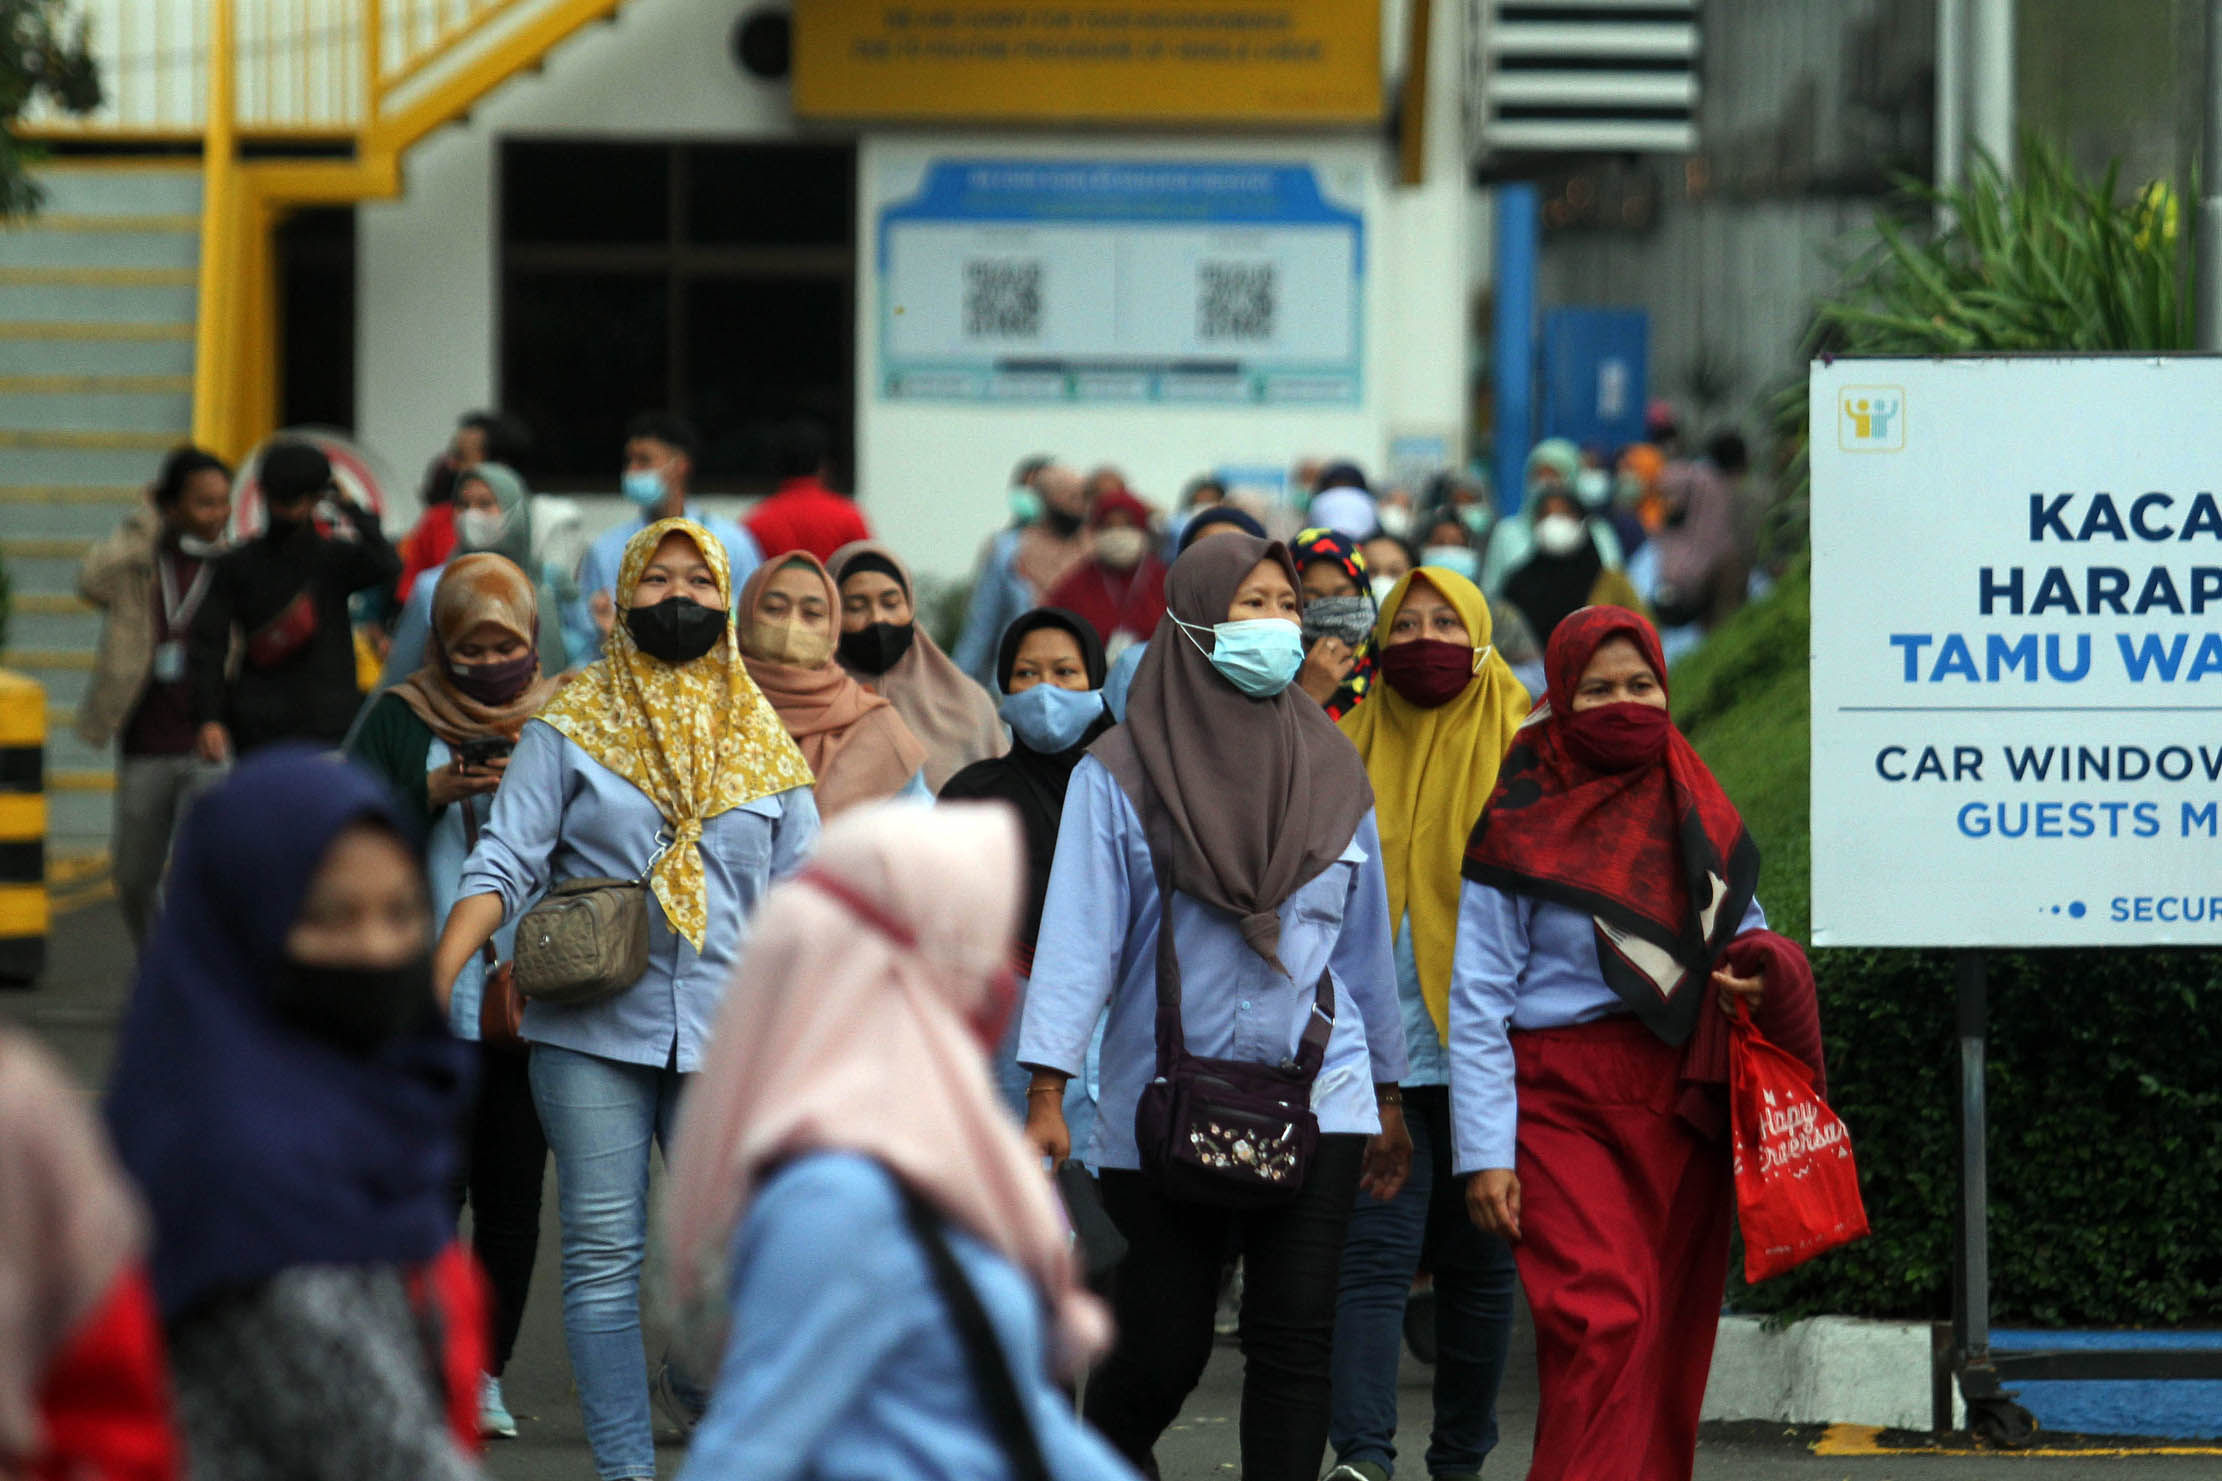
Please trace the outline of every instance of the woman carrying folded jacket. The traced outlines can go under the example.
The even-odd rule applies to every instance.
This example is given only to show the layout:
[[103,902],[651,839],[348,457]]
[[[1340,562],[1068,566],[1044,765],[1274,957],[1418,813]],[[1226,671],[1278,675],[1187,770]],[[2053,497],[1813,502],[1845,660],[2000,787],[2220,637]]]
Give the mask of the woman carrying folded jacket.
[[[435,918],[443,921],[458,899],[465,862],[490,817],[493,799],[522,728],[557,690],[541,670],[538,643],[541,618],[535,585],[517,565],[499,554],[458,555],[441,567],[429,595],[429,636],[415,672],[373,700],[347,747],[352,758],[385,778],[416,814]],[[487,1434],[514,1438],[516,1427],[502,1396],[499,1379],[515,1347],[537,1253],[547,1145],[533,1101],[525,1056],[514,1042],[482,1043],[481,1014],[486,972],[483,952],[464,965],[449,998],[449,1025],[458,1038],[479,1044],[479,1090],[471,1123],[467,1197],[472,1211],[472,1245],[494,1288],[493,1358],[480,1390],[481,1425]],[[497,962],[514,956],[514,926],[498,931],[491,942]]]
[[[1020,1059],[1031,1068],[1029,1135],[1043,1154],[1061,1162],[1071,1149],[1061,1105],[1067,1080],[1081,1069],[1100,1012],[1109,1005],[1092,1163],[1100,1168],[1103,1203],[1130,1247],[1113,1280],[1119,1343],[1086,1388],[1086,1416],[1140,1469],[1200,1376],[1210,1353],[1221,1268],[1232,1246],[1246,1261],[1241,1335],[1247,1366],[1241,1417],[1242,1468],[1251,1481],[1314,1481],[1325,1444],[1334,1295],[1344,1230],[1360,1183],[1386,1198],[1402,1183],[1410,1149],[1396,1104],[1405,1066],[1379,843],[1363,764],[1317,704],[1289,685],[1301,661],[1296,570],[1282,544],[1225,534],[1191,547],[1170,572],[1167,611],[1136,674],[1126,723],[1101,739],[1072,773],[1020,1033]],[[1278,1203],[1244,1210],[1173,1193],[1143,1166],[1136,1107],[1157,1069],[1160,968],[1168,996],[1179,985],[1178,1023],[1187,1055],[1239,1061],[1253,1080],[1289,1060],[1311,1068],[1307,1096],[1320,1134],[1307,1166],[1276,1152],[1266,1161],[1289,1180]],[[1159,931],[1170,929],[1173,961],[1160,960]]]
[[[999,713],[1013,731],[1013,745],[1006,755],[972,764],[943,787],[941,800],[998,800],[1010,803],[1019,813],[1025,835],[1028,868],[1027,893],[1015,944],[1016,969],[1022,978],[1030,975],[1070,777],[1091,744],[1113,725],[1101,691],[1107,666],[1101,643],[1091,625],[1063,609],[1039,608],[1016,619],[1002,635],[996,670],[998,688],[1005,696]],[[1015,1041],[998,1047],[994,1065],[999,1085],[1021,1117],[1030,1075],[1016,1064]],[[1065,1104],[1075,1142],[1083,1145],[1092,1120],[1094,1076],[1091,1072]]]
[[948,809],[860,808],[830,826],[811,867],[766,900],[752,948],[724,1005],[673,1158],[668,1227],[683,1347],[706,1351],[717,1388],[691,1446],[684,1478],[1018,1481],[1017,1455],[1031,1450],[1055,1481],[1133,1481],[1133,1473],[1078,1418],[1054,1379],[1075,1377],[1109,1337],[1103,1310],[1079,1285],[1064,1220],[1024,1138],[996,1106],[982,1054],[1000,1038],[1013,1001],[1006,952],[1023,890],[1018,831],[1006,809],[969,805]]
[[842,665],[873,692],[886,698],[926,749],[925,778],[928,790],[936,794],[949,778],[974,761],[1002,754],[1006,747],[1003,728],[988,693],[960,669],[916,623],[915,587],[907,567],[886,546],[859,540],[837,551],[829,567],[842,595],[837,654]]
[[833,659],[840,628],[840,600],[832,577],[814,556],[800,551],[761,564],[743,586],[738,623],[742,653],[749,673],[800,748],[815,777],[814,795],[821,819],[829,819],[853,806],[898,795],[930,801],[923,774],[927,751],[889,701],[867,689]]
[[143,1192],[153,1222],[152,1284],[166,1330],[188,1475],[238,1481],[459,1481],[477,1475],[477,1377],[484,1365],[483,1300],[467,1254],[456,1245],[451,1191],[471,1088],[470,1056],[438,1017],[427,962],[432,919],[408,818],[378,778],[294,744],[260,750],[194,804],[178,843],[172,882],[123,1021],[105,1114],[122,1163]]
[[1560,622],[1547,645],[1548,694],[1517,734],[1467,847],[1449,1011],[1455,1162],[1475,1224],[1512,1242],[1537,1329],[1541,1403],[1531,1481],[1614,1475],[1637,1481],[1687,1481],[1693,1470],[1698,1419],[1723,1296],[1733,1201],[1725,1090],[1729,1017],[1741,997],[1770,1041],[1822,1071],[1813,979],[1800,949],[1766,929],[1755,896],[1759,854],[1732,802],[1669,718],[1660,641],[1646,619],[1621,607],[1586,607]]
[[1529,697],[1495,649],[1489,606],[1478,588],[1450,570],[1425,566],[1400,580],[1385,599],[1374,638],[1381,684],[1340,726],[1363,758],[1373,786],[1383,852],[1408,1066],[1402,1085],[1404,1119],[1414,1146],[1413,1174],[1393,1200],[1359,1194],[1344,1252],[1336,1331],[1331,1439],[1339,1462],[1329,1481],[1386,1481],[1397,1463],[1398,1371],[1408,1293],[1423,1264],[1433,1273],[1435,1326],[1434,1425],[1422,1475],[1447,1481],[1476,1477],[1496,1440],[1495,1404],[1513,1318],[1515,1270],[1505,1241],[1476,1229],[1466,1216],[1462,1181],[1453,1177],[1447,1009],[1458,930],[1461,862],[1470,825],[1494,790],[1502,757],[1530,708]]
[[433,969],[444,1000],[462,968],[495,932],[561,879],[648,879],[649,965],[640,981],[603,1000],[568,1007],[529,1001],[523,1019],[534,1099],[556,1161],[563,1246],[566,1339],[597,1469],[604,1479],[654,1477],[655,1462],[638,1302],[651,1142],[665,1142],[749,929],[749,916],[772,882],[800,868],[819,825],[807,763],[746,671],[732,624],[730,574],[723,546],[697,523],[675,518],[652,522],[627,543],[615,591],[617,617],[601,659],[576,675],[521,733],[441,939]]

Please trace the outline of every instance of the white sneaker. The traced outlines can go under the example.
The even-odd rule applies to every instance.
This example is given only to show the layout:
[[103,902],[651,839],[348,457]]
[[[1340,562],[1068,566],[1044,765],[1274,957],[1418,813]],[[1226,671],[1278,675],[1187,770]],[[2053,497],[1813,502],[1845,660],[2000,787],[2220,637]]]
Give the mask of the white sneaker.
[[479,1388],[479,1426],[482,1437],[515,1439],[518,1433],[515,1420],[506,1407],[499,1378],[482,1372]]

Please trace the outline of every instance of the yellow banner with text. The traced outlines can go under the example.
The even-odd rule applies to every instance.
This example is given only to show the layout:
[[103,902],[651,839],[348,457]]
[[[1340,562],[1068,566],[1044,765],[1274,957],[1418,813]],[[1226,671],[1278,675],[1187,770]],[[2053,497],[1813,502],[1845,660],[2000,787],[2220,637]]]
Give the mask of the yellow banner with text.
[[1377,0],[1156,0],[1152,3],[1077,0],[793,0],[793,97],[797,117],[824,120],[1042,123],[1372,125],[1382,118],[1381,17]]

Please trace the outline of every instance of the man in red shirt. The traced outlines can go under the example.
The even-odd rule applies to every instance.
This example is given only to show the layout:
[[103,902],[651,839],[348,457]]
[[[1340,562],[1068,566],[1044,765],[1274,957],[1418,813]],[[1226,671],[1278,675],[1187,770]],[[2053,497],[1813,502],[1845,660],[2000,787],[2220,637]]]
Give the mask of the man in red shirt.
[[830,466],[828,434],[820,423],[799,419],[780,429],[775,442],[776,470],[783,480],[777,490],[751,513],[745,523],[767,561],[792,551],[807,551],[825,563],[844,545],[871,538],[870,528],[852,499],[831,489],[824,480]]

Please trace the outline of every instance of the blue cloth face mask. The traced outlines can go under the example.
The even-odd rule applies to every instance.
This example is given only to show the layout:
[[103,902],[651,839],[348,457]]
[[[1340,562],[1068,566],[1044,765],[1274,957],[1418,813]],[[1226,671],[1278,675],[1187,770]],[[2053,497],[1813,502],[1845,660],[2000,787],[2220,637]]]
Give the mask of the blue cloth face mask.
[[999,713],[1021,742],[1036,753],[1047,755],[1063,753],[1078,745],[1090,727],[1106,713],[1101,692],[1069,690],[1044,682],[1003,699]]
[[1478,580],[1479,561],[1475,551],[1463,546],[1428,546],[1421,551],[1421,564],[1442,568],[1472,581]]
[[631,503],[644,509],[654,508],[666,498],[666,487],[661,469],[650,469],[627,470],[622,478],[622,492]]
[[1168,613],[1222,677],[1243,693],[1254,698],[1270,698],[1284,691],[1303,664],[1304,650],[1299,624],[1285,619],[1254,619],[1217,623],[1210,628],[1215,637],[1214,648],[1207,652],[1195,634],[1200,628]]

